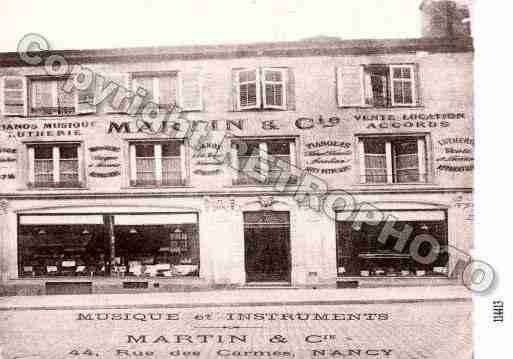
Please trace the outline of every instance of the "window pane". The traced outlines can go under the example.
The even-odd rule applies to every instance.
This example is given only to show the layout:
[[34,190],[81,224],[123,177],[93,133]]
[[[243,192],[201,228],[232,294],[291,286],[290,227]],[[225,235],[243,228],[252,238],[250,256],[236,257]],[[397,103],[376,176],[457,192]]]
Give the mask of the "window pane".
[[418,169],[407,169],[405,170],[397,170],[396,173],[396,182],[400,183],[417,182],[419,181],[419,173]]
[[416,139],[414,140],[413,140],[394,141],[393,144],[395,152],[397,155],[408,154],[417,154],[418,152],[417,141]]
[[163,144],[161,146],[162,150],[162,157],[178,156],[179,158],[180,154],[180,143],[176,141],[172,142],[161,143]]
[[385,154],[386,149],[385,151],[386,146],[385,145],[385,141],[380,139],[365,139],[364,144],[364,152],[367,154]]
[[413,103],[412,84],[411,82],[404,82],[403,85],[404,103],[410,104],[408,103]]
[[259,143],[255,142],[245,142],[241,143],[236,144],[238,156],[252,156],[250,155],[258,156],[259,154]]
[[288,141],[268,141],[267,144],[267,150],[269,154],[274,155],[289,155],[290,153],[290,142]]
[[162,158],[162,185],[179,185],[182,183],[181,172],[181,163],[180,158]]
[[403,83],[400,81],[395,81],[393,82],[394,90],[394,102],[398,104],[401,104],[406,103],[404,99],[403,87]]
[[266,84],[265,87],[266,104],[269,105],[278,106],[282,106],[283,104],[283,85],[281,84]]
[[32,80],[31,83],[32,108],[52,107],[54,106],[53,101],[53,96],[52,92],[53,90],[53,85],[52,81],[48,80]]
[[[440,276],[445,275],[449,256],[445,253],[439,256],[433,263],[423,264],[413,259],[410,254],[410,246],[416,236],[423,234],[427,234],[433,237],[443,248],[447,243],[447,221],[402,221],[394,223],[394,227],[401,232],[406,226],[412,228],[412,233],[402,247],[402,251],[398,251],[394,248],[397,243],[397,238],[389,236],[384,243],[380,243],[378,239],[384,227],[384,224],[373,225],[364,223],[356,226],[354,222],[337,222],[337,255],[338,275],[385,276],[415,276],[417,271],[424,271],[427,276]],[[419,255],[427,256],[432,247],[426,242],[426,246],[419,247]]]
[[68,114],[74,112],[75,102],[75,97],[73,92],[69,93],[64,91],[63,88],[67,80],[65,79],[61,79],[57,81],[57,105],[61,110],[61,114]]
[[78,147],[75,145],[63,145],[59,147],[60,154],[60,158],[63,159],[74,159],[78,158]]
[[155,181],[154,168],[155,166],[154,159],[148,158],[150,159],[142,158],[136,158],[136,165],[137,185],[155,185]]
[[282,73],[281,71],[265,71],[265,81],[280,82],[282,82],[283,78]]
[[20,275],[28,277],[69,276],[81,276],[106,275],[106,261],[107,245],[106,232],[103,225],[82,224],[78,225],[19,225]]
[[169,75],[170,76],[160,76],[158,80],[159,80],[159,104],[162,108],[162,106],[170,106],[176,104],[177,94],[177,76],[173,76]]
[[137,144],[135,145],[136,149],[136,157],[154,157],[154,144]]
[[252,70],[248,71],[243,71],[239,73],[239,82],[245,82],[256,81],[256,71]]
[[172,224],[172,216],[169,224],[161,225],[125,225],[119,225],[115,227],[116,247],[116,253],[119,257],[119,267],[124,267],[127,276],[166,277],[199,276],[199,241],[197,223],[190,223]]
[[34,147],[34,151],[35,159],[52,159],[53,148],[51,145],[48,145],[44,146],[36,146]]
[[154,99],[153,98],[153,77],[147,76],[137,76],[134,78],[135,86],[135,90],[140,87],[147,91],[148,95],[144,98],[148,100]]

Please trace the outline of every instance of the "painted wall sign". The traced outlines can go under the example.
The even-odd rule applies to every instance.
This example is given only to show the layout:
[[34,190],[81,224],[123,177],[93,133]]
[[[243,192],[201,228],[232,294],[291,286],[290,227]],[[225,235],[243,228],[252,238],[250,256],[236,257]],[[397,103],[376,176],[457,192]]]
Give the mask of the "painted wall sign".
[[325,174],[329,175],[346,172],[351,169],[352,143],[334,140],[324,140],[322,141],[307,143],[306,142],[305,147],[304,155],[306,159],[306,171],[313,174]]
[[460,173],[469,172],[474,170],[474,163],[473,151],[474,141],[472,138],[464,137],[455,137],[451,138],[442,139],[437,142],[439,146],[441,146],[442,152],[441,150],[442,155],[436,158],[437,166],[437,170],[439,171],[455,173]]
[[446,128],[450,126],[452,120],[461,120],[465,119],[465,113],[407,113],[402,115],[390,114],[386,114],[354,115],[354,119],[359,122],[365,122],[367,129],[383,129],[406,128],[425,129],[442,128]]
[[89,166],[90,171],[89,176],[97,178],[104,178],[115,177],[120,176],[121,172],[120,171],[121,164],[119,155],[120,151],[120,147],[107,145],[105,146],[94,146],[89,148],[90,154],[90,158],[92,162]]
[[165,134],[170,136],[174,136],[178,133],[183,134],[200,126],[205,126],[212,131],[231,130],[242,130],[244,125],[244,120],[221,120],[199,121],[194,120],[185,122],[169,121],[165,120],[149,122],[138,119],[134,121],[110,121],[107,130],[107,134],[116,133],[136,133],[159,134]]
[[13,166],[17,163],[17,149],[8,147],[0,147],[0,180],[4,181],[7,180],[14,180],[16,177],[15,172],[14,174],[15,169]]
[[224,165],[225,154],[222,152],[222,144],[213,142],[204,142],[194,148],[192,158],[196,160],[195,165],[196,166],[201,168],[196,169],[192,172],[197,175],[207,176],[220,174],[224,171],[219,167]]
[[206,176],[211,175],[217,175],[223,172],[222,171],[222,170],[218,168],[217,169],[209,170],[197,169],[193,171],[194,174]]
[[9,137],[13,138],[40,137],[71,136],[82,136],[81,129],[89,128],[95,126],[95,121],[66,122],[59,121],[39,122],[9,123],[0,125],[0,130],[7,132]]
[[306,117],[302,117],[298,118],[295,122],[295,126],[299,129],[306,130],[304,129],[320,128],[318,127],[325,128],[333,127],[337,125],[341,122],[340,117],[332,117],[324,118],[321,114],[317,119]]

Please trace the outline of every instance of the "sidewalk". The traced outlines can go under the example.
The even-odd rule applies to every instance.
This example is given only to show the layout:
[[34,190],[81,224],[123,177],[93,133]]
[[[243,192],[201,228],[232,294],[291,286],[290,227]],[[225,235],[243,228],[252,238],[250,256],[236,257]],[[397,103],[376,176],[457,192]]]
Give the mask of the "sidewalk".
[[156,308],[161,307],[172,308],[251,306],[288,305],[313,305],[397,303],[459,301],[471,301],[471,292],[463,286],[441,286],[437,287],[404,287],[337,289],[254,289],[222,290],[196,292],[156,293],[112,294],[29,296],[0,297],[0,311],[11,310],[46,309],[79,309],[112,308]]

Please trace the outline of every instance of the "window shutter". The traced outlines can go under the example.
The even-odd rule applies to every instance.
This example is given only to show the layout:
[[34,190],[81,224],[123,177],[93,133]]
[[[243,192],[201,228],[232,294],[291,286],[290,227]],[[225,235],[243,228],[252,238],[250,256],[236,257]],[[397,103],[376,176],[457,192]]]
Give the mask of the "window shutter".
[[[106,98],[105,111],[108,113],[126,113],[128,109],[129,105],[131,101],[128,97],[131,91],[130,84],[130,77],[128,73],[120,73],[118,74],[109,74],[106,78],[105,86],[109,86],[109,82],[112,82],[116,84],[115,90]],[[128,98],[121,102],[119,107],[112,107],[111,102],[114,97],[124,97]]]
[[263,93],[263,102],[264,108],[282,109],[286,109],[286,92],[287,72],[283,69],[263,69],[262,73]]
[[287,109],[290,110],[294,110],[296,109],[295,98],[295,79],[293,70],[290,68],[287,69],[286,96],[286,101]]
[[364,106],[364,91],[363,87],[364,66],[343,66],[337,68],[337,98],[339,107],[345,107]]
[[236,90],[236,110],[258,109],[261,106],[260,87],[260,72],[256,69],[243,69],[235,72]]
[[[95,98],[96,83],[93,75],[93,81],[87,89],[82,90],[78,90],[78,94],[76,96],[76,113],[81,114],[96,113],[96,106],[94,102]],[[73,75],[76,76],[78,75]]]
[[183,111],[201,111],[203,108],[201,76],[200,72],[186,72],[184,73],[180,73],[180,105]]
[[2,107],[2,114],[6,116],[25,116],[27,113],[27,82],[25,77],[21,76],[5,76],[2,80],[2,92],[3,96]]

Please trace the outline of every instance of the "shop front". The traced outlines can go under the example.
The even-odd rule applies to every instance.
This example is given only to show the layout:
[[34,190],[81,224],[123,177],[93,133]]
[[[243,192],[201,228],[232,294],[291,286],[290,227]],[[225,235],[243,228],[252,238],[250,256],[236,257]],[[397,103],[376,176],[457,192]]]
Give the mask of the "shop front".
[[18,232],[19,276],[23,278],[30,277],[106,277],[134,278],[143,276],[150,277],[178,277],[182,276],[197,277],[199,273],[199,250],[198,221],[196,213],[147,213],[143,214],[117,213],[108,214],[78,214],[63,215],[41,214],[19,215]]

